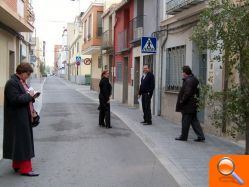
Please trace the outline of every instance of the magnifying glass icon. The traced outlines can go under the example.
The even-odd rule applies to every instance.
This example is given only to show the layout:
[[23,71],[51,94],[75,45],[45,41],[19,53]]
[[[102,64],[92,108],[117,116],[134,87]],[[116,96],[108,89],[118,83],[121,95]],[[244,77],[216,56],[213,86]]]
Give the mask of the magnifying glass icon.
[[244,182],[234,171],[235,169],[235,165],[234,163],[230,158],[226,157],[222,158],[218,163],[217,168],[220,173],[225,176],[227,176],[232,175],[241,186],[242,184],[243,186]]

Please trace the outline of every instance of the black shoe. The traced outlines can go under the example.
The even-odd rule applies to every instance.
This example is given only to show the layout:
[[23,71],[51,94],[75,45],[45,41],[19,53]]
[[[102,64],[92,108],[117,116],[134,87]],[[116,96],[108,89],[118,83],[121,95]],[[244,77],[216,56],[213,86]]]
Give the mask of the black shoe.
[[106,126],[107,129],[108,127],[108,129],[113,127],[111,126]]
[[105,127],[105,124],[99,124],[100,127]]
[[144,123],[143,125],[152,125],[152,122],[146,122],[148,123]]
[[183,138],[180,136],[181,137],[176,137],[175,140],[182,141],[187,141],[187,139]]
[[205,142],[205,138],[198,138],[193,141],[197,142]]
[[13,169],[16,174],[19,170],[19,168],[13,168]]
[[141,121],[143,122],[139,122],[143,124],[144,123],[148,123],[145,121]]
[[31,172],[25,173],[21,173],[22,177],[23,176],[35,177],[39,176],[39,174],[32,171]]

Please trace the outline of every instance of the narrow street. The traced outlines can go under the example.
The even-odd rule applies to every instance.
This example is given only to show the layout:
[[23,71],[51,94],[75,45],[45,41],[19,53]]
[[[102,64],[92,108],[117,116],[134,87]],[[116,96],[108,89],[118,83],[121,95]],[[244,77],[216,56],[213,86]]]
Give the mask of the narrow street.
[[41,124],[34,129],[35,148],[36,156],[33,160],[34,170],[40,173],[40,177],[34,178],[24,177],[14,173],[11,168],[11,162],[7,160],[0,160],[0,186],[16,186],[20,187],[29,186],[82,186],[86,187],[97,186],[117,186],[156,187],[165,186],[172,187],[177,186],[175,181],[152,153],[134,133],[119,119],[114,115],[112,115],[112,129],[106,129],[98,127],[98,112],[96,103],[93,103],[89,98],[85,97],[76,91],[68,87],[62,82],[55,77],[48,77],[44,85],[43,93],[43,105],[41,113]]

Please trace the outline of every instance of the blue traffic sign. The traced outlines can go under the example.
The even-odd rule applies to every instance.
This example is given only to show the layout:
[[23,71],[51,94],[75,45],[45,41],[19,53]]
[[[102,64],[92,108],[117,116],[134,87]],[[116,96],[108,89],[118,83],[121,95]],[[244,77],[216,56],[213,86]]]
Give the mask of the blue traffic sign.
[[154,37],[142,37],[141,40],[141,52],[144,53],[150,53],[155,54],[157,50],[157,39]]
[[76,64],[79,65],[80,65],[81,61],[81,56],[76,56]]

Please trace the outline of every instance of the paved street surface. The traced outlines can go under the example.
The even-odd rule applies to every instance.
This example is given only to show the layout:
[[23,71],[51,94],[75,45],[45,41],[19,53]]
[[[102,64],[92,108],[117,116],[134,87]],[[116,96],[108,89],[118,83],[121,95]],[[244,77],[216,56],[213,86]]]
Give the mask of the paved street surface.
[[112,114],[112,121],[113,129],[105,129],[98,127],[98,114],[96,101],[89,98],[81,94],[58,78],[54,77],[48,77],[43,88],[43,104],[41,114],[42,123],[34,129],[35,144],[36,156],[33,160],[33,169],[41,174],[39,177],[35,178],[24,177],[14,173],[10,168],[11,162],[7,160],[0,160],[0,186],[6,187],[13,186],[23,187],[30,186],[55,187],[59,186],[108,187],[141,187],[161,187],[172,187],[177,186],[175,181],[155,156],[134,132],[129,129],[116,115]]
[[[164,166],[175,179],[180,186],[185,186],[204,187],[208,186],[208,172],[209,162],[212,156],[219,154],[244,154],[244,149],[236,144],[222,138],[217,137],[213,135],[206,134],[206,142],[204,143],[195,142],[192,140],[196,137],[191,128],[188,142],[175,141],[174,139],[181,131],[181,125],[171,123],[170,121],[166,120],[159,116],[153,116],[153,126],[144,126],[139,123],[142,121],[142,111],[133,108],[129,108],[125,105],[119,103],[115,101],[111,101],[111,111],[123,121],[131,130],[137,134],[144,143],[156,156]],[[95,91],[90,91],[88,86],[77,85],[60,79],[62,82],[66,82],[68,86],[76,90],[93,101],[98,102],[98,95]]]

